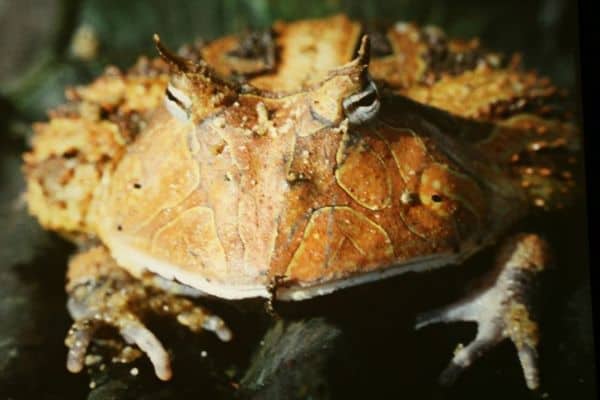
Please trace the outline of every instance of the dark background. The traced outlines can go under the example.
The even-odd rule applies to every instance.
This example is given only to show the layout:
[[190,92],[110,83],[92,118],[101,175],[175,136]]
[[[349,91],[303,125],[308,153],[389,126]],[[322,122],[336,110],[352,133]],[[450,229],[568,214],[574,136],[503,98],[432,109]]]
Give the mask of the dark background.
[[[237,337],[231,344],[222,344],[208,334],[195,336],[167,321],[148,321],[174,355],[175,378],[167,384],[155,379],[145,357],[135,362],[139,376],[130,376],[131,365],[114,365],[103,371],[96,368],[75,376],[64,369],[66,351],[62,341],[70,323],[65,307],[64,273],[71,246],[54,235],[43,231],[27,214],[21,199],[20,153],[26,148],[30,122],[45,118],[45,109],[63,102],[63,86],[87,82],[109,63],[127,67],[141,54],[154,54],[150,37],[155,31],[173,47],[201,36],[207,39],[249,28],[267,27],[276,19],[315,17],[343,11],[356,18],[389,21],[409,20],[441,26],[450,36],[469,38],[478,35],[487,47],[508,53],[521,52],[526,66],[539,71],[570,91],[576,111],[579,107],[577,2],[567,0],[497,1],[462,0],[440,1],[297,0],[281,2],[262,0],[165,1],[153,0],[0,0],[0,261],[0,398],[100,399],[115,398],[303,398],[424,398],[447,399],[595,398],[594,353],[590,298],[585,200],[582,192],[573,207],[560,213],[533,217],[514,229],[542,232],[554,246],[558,267],[546,276],[543,296],[541,362],[543,388],[537,395],[526,390],[512,344],[505,342],[476,363],[451,389],[438,386],[436,380],[458,342],[468,343],[476,331],[471,324],[436,325],[417,333],[412,328],[416,314],[458,298],[466,281],[487,268],[494,256],[493,248],[478,255],[463,266],[417,275],[407,275],[302,303],[276,305],[280,318],[267,316],[260,301],[226,303],[215,300],[207,304],[227,318]],[[97,50],[89,60],[73,49],[74,38],[91,31]]]

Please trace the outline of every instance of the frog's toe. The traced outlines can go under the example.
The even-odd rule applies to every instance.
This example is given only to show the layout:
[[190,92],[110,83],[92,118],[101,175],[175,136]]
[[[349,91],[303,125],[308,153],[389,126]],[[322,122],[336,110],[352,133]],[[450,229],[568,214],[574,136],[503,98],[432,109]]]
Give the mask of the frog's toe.
[[417,316],[415,327],[416,329],[420,329],[426,326],[437,323],[445,323],[461,321],[476,321],[476,316],[473,312],[474,310],[471,299],[467,299],[451,305],[449,306],[423,313]]
[[142,323],[138,320],[133,318],[125,318],[119,322],[120,327],[119,332],[127,342],[137,345],[149,358],[153,366],[156,376],[160,379],[165,381],[171,379],[172,373],[170,362],[170,358],[167,352],[163,346],[153,333]]
[[76,373],[81,371],[85,364],[85,355],[97,329],[103,325],[111,326],[117,329],[126,342],[138,346],[150,359],[157,377],[162,380],[169,380],[172,374],[169,355],[163,346],[153,333],[140,321],[132,315],[125,313],[121,315],[108,313],[97,312],[92,316],[76,320],[72,325],[65,340],[65,344],[69,349],[67,357],[67,369],[71,372]]
[[539,388],[539,378],[538,359],[538,355],[537,348],[526,344],[519,348],[518,349],[518,355],[520,362],[524,375],[525,380],[528,388],[533,390]]
[[470,366],[476,359],[483,355],[498,343],[504,339],[501,330],[497,327],[489,332],[481,332],[488,330],[485,326],[480,325],[476,338],[466,346],[459,345],[455,351],[452,359],[450,363],[442,373],[440,377],[440,383],[444,385],[451,385],[459,377],[460,373]]
[[89,345],[97,328],[97,324],[91,319],[83,319],[74,322],[71,327],[65,339],[65,344],[69,349],[67,359],[67,369],[71,372],[76,373],[81,371],[84,366],[84,359]]
[[501,249],[496,267],[484,281],[476,293],[452,305],[419,316],[416,325],[417,330],[432,323],[460,321],[476,322],[478,326],[476,338],[466,346],[457,348],[450,364],[442,374],[440,380],[442,384],[450,384],[468,367],[478,358],[500,342],[508,338],[513,342],[517,350],[527,386],[531,389],[536,389],[539,385],[539,375],[537,367],[539,332],[532,304],[532,297],[538,274],[548,266],[550,259],[547,243],[535,235],[518,235],[506,243]]
[[109,326],[117,330],[125,342],[135,345],[148,356],[153,366],[157,377],[162,380],[169,380],[172,374],[169,354],[158,339],[143,323],[144,319],[151,314],[157,314],[174,319],[194,332],[205,330],[213,331],[222,341],[231,340],[232,334],[221,318],[211,314],[191,301],[178,295],[166,292],[160,287],[153,286],[151,279],[137,279],[118,266],[104,248],[97,247],[79,254],[70,261],[69,268],[69,281],[67,285],[67,291],[69,295],[68,308],[74,322],[65,341],[68,348],[67,367],[70,372],[80,372],[83,368],[87,349],[98,329],[103,326]]
[[230,341],[233,336],[231,331],[220,317],[210,314],[203,308],[195,304],[188,299],[171,295],[166,293],[155,296],[150,299],[149,306],[158,314],[174,317],[180,324],[187,327],[194,332],[199,332],[203,330],[211,331],[221,340],[225,342]]

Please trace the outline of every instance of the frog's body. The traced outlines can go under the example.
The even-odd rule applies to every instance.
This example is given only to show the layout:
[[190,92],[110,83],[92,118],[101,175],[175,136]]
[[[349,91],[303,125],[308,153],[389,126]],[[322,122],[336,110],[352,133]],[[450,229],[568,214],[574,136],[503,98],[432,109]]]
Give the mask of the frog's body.
[[[48,124],[39,125],[33,151],[26,155],[29,206],[46,227],[67,233],[86,243],[93,236],[104,244],[73,259],[68,284],[73,299],[70,310],[78,322],[98,311],[89,292],[77,287],[119,266],[140,279],[149,271],[219,298],[271,297],[273,281],[276,299],[298,300],[409,271],[417,271],[457,263],[499,238],[533,206],[552,208],[567,200],[573,181],[563,159],[578,146],[577,132],[557,106],[558,91],[545,80],[514,67],[501,67],[498,55],[484,53],[476,42],[447,41],[437,29],[398,24],[382,34],[373,34],[373,50],[366,37],[361,40],[362,26],[343,17],[274,25],[273,33],[240,38],[226,36],[199,49],[188,49],[188,59],[173,55],[156,40],[163,59],[172,67],[170,84],[165,62],[141,63],[127,75],[107,74],[90,86],[74,91],[72,107],[56,113]],[[519,236],[504,247],[494,289],[478,299],[497,297],[499,289],[521,293],[516,275],[535,273],[548,263],[546,244],[535,235]],[[503,298],[495,307],[504,317],[524,308],[527,322],[514,325],[514,318],[487,323],[495,339],[513,334],[505,332],[510,320],[520,333],[523,357],[535,350],[533,324],[521,295]],[[71,339],[70,369],[76,370],[92,331],[76,324],[72,336],[79,338],[79,346]],[[224,337],[229,337],[221,320],[196,315],[201,322]],[[149,354],[165,380],[170,375],[165,355]],[[144,326],[119,326],[124,336],[134,339]],[[177,303],[180,311],[193,314],[191,303]],[[538,385],[535,376],[528,376],[530,386]],[[512,299],[518,310],[506,311]],[[467,366],[455,355],[455,365]],[[464,313],[453,318],[475,318]]]

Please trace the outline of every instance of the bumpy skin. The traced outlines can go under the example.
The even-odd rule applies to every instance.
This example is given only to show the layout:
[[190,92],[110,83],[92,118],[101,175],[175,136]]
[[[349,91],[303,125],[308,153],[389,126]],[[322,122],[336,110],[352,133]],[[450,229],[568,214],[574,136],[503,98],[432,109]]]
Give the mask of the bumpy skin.
[[168,67],[163,61],[142,59],[126,75],[114,68],[108,68],[105,74],[89,85],[67,90],[68,104],[50,112],[50,122],[34,124],[35,134],[32,139],[32,150],[24,155],[24,170],[27,180],[27,202],[30,210],[46,228],[72,235],[94,234],[94,228],[90,220],[90,205],[99,184],[114,168],[131,142],[145,126],[148,115],[161,105],[168,76]]
[[127,342],[135,344],[149,356],[155,368],[156,375],[163,380],[169,380],[172,374],[168,354],[156,337],[144,325],[142,321],[145,316],[150,313],[174,317],[181,324],[196,332],[204,329],[214,332],[223,341],[229,341],[232,335],[223,321],[185,298],[163,290],[152,276],[146,276],[141,279],[134,278],[117,265],[103,246],[95,246],[70,259],[67,290],[70,294],[68,305],[69,310],[75,321],[64,341],[70,350],[67,359],[67,368],[72,372],[79,372],[84,366],[84,357],[91,340],[96,330],[103,325],[108,325],[117,329]]
[[[575,185],[570,168],[579,145],[578,133],[564,107],[564,95],[544,79],[521,69],[515,57],[508,63],[501,56],[483,50],[477,41],[448,40],[440,30],[401,23],[382,31],[370,32],[372,48],[361,37],[363,26],[341,15],[326,19],[275,24],[271,32],[241,37],[229,36],[207,44],[184,49],[185,58],[171,54],[158,42],[164,60],[142,61],[128,73],[109,72],[89,86],[72,90],[69,105],[51,114],[51,121],[37,126],[32,151],[24,156],[30,208],[44,226],[77,238],[98,237],[119,265],[138,278],[148,270],[222,298],[269,297],[271,281],[284,281],[277,293],[283,299],[299,299],[329,292],[334,289],[399,273],[456,263],[500,237],[533,207],[550,209],[564,205]],[[168,80],[166,107],[161,106]]]

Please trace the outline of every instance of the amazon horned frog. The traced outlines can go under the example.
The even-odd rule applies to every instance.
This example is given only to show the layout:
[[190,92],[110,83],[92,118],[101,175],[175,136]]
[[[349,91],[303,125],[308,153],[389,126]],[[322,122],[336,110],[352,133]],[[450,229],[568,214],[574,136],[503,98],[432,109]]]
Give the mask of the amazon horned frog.
[[[112,67],[91,84],[67,90],[68,103],[51,112],[49,122],[36,124],[31,150],[24,155],[28,207],[44,227],[61,233],[81,246],[70,262],[67,280],[68,309],[75,321],[66,338],[68,370],[81,371],[87,348],[98,327],[109,324],[148,355],[160,380],[172,377],[169,356],[158,339],[144,326],[143,317],[153,312],[172,316],[194,331],[210,330],[226,341],[233,335],[223,321],[187,298],[201,293],[228,299],[257,297],[300,300],[410,271],[420,271],[459,263],[480,249],[504,238],[513,224],[533,209],[556,209],[570,199],[575,184],[571,170],[579,147],[579,132],[563,106],[564,94],[551,83],[471,41],[448,40],[439,29],[402,22],[381,31],[366,32],[361,24],[340,15],[324,19],[275,24],[269,32],[229,36],[172,53],[154,36],[160,59],[143,58],[125,74]],[[538,328],[529,301],[529,285],[551,262],[547,243],[537,235],[522,233],[506,238],[487,283],[463,301],[421,317],[417,325],[462,320],[478,322],[478,334],[471,343],[457,351],[442,377],[450,380],[486,350],[507,337],[515,343],[528,387],[538,387],[537,356]]]

